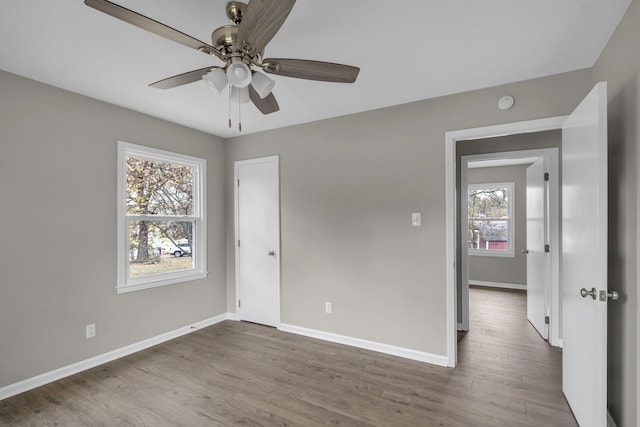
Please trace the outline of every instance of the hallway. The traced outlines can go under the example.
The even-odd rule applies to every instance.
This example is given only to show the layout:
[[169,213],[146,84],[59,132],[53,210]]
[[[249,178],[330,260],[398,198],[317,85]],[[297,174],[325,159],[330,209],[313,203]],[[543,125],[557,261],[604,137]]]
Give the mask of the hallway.
[[472,409],[494,409],[488,416],[498,416],[503,411],[507,419],[510,412],[524,411],[531,419],[531,425],[576,426],[576,422],[562,393],[561,386],[562,373],[561,369],[562,357],[561,349],[550,346],[539,335],[526,319],[526,292],[477,287],[470,287],[470,331],[458,336],[458,365],[455,376],[468,376],[472,381],[471,390],[463,396]]

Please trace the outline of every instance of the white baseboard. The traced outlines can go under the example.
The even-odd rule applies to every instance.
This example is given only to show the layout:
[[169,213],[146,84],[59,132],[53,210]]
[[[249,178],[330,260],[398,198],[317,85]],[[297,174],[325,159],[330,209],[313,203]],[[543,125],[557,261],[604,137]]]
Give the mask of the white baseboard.
[[522,290],[527,290],[526,286],[527,285],[496,282],[469,280],[469,285],[473,285],[487,287],[492,287],[509,289]]
[[227,320],[239,321],[240,320],[238,314],[239,313],[233,313],[229,312],[228,314],[227,312]]
[[0,400],[25,392],[49,383],[106,363],[129,355],[145,349],[184,335],[188,334],[197,330],[223,321],[229,319],[231,313],[226,313],[165,333],[156,336],[106,353],[48,372],[0,388]]
[[310,337],[331,342],[342,344],[392,355],[445,367],[448,366],[448,360],[446,356],[432,354],[367,340],[316,330],[283,323],[279,328],[282,331]]
[[558,346],[559,348],[563,348],[563,339],[558,339]]

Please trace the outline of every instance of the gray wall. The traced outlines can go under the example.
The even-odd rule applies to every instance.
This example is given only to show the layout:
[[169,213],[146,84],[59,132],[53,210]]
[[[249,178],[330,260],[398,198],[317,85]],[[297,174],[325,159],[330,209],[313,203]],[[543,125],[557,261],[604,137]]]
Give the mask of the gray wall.
[[[568,114],[591,88],[592,77],[590,69],[565,74],[414,103],[234,138],[227,142],[227,186],[228,310],[235,311],[235,295],[232,185],[233,161],[276,154],[280,155],[281,178],[282,298],[282,322],[290,324],[375,341],[440,355],[446,355],[445,250],[445,131]],[[508,93],[515,97],[517,106],[507,111],[497,110],[497,98]],[[410,224],[410,212],[423,212],[423,226],[415,229]],[[324,314],[324,300],[334,302],[334,315]],[[286,108],[288,100],[281,100],[281,108]]]
[[467,184],[478,184],[500,182],[514,182],[514,215],[513,220],[515,257],[478,256],[474,255],[468,256],[468,264],[469,280],[473,280],[508,284],[527,285],[526,255],[521,252],[526,246],[526,169],[528,165],[518,165],[516,166],[508,166],[468,169],[467,176]]
[[638,265],[640,265],[638,245],[640,239],[638,225],[640,181],[637,171],[640,164],[638,145],[640,141],[638,130],[640,119],[638,74],[640,70],[640,57],[637,46],[640,39],[640,4],[637,0],[632,2],[625,16],[593,69],[594,82],[608,81],[609,171],[609,287],[619,291],[622,296],[621,300],[609,304],[609,347],[608,351],[609,367],[609,409],[620,427],[640,425],[638,410],[640,406],[640,373],[638,369],[640,323],[638,315],[640,304]]
[[[218,138],[0,71],[0,261],[0,387],[8,385],[193,323],[226,312],[225,288],[224,145]],[[208,268],[211,273],[207,279],[120,295],[116,293],[116,144],[118,139],[206,158],[208,169]],[[85,340],[85,324],[97,323],[97,337]]]

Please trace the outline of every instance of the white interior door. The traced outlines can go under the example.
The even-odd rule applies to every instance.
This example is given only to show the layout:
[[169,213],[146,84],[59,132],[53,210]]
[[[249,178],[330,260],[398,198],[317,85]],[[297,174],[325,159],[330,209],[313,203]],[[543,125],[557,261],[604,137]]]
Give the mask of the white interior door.
[[550,285],[549,254],[545,252],[545,246],[548,241],[548,204],[547,189],[544,177],[546,172],[545,159],[540,158],[526,169],[526,194],[527,276],[527,317],[529,321],[543,338],[549,340],[549,326],[545,319],[549,314],[549,291]]
[[280,326],[280,294],[279,273],[280,269],[279,208],[279,166],[277,157],[235,162],[236,192],[236,286],[238,317],[242,320],[273,326]]
[[563,391],[581,427],[607,426],[607,209],[607,104],[606,83],[602,82],[597,84],[566,121],[563,126],[562,147],[562,216],[563,232],[562,247],[563,372]]

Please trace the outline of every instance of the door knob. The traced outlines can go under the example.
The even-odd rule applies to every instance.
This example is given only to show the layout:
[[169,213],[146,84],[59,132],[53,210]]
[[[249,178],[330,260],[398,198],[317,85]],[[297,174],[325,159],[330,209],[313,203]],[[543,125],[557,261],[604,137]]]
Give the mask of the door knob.
[[587,289],[583,288],[580,291],[580,295],[584,298],[588,297],[586,296],[591,296],[594,301],[597,297],[597,290],[594,288],[592,288],[589,292]]
[[275,252],[274,250],[270,250],[268,253],[269,256],[275,256]]
[[529,249],[523,249],[522,252],[524,254],[529,254]]
[[605,301],[610,300],[614,301],[619,299],[619,295],[617,291],[609,291],[601,290],[599,296],[600,301],[607,302]]

